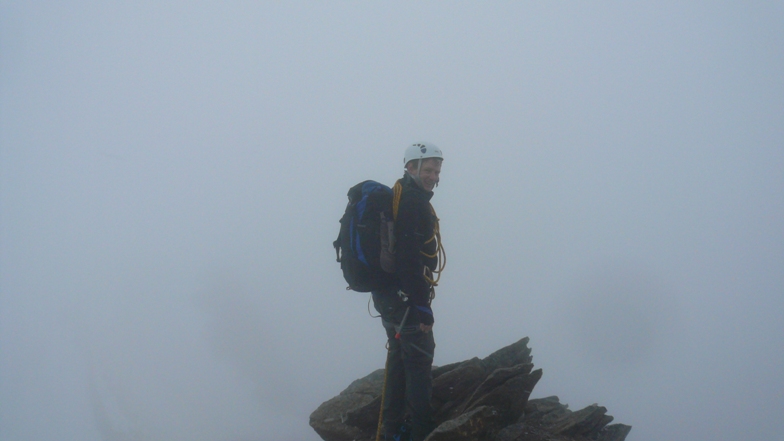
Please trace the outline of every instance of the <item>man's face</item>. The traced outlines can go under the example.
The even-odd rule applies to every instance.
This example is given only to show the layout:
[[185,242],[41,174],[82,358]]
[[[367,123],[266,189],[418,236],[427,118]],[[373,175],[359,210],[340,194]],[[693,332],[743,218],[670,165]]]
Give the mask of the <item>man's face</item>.
[[[433,191],[434,188],[439,179],[441,169],[442,161],[437,159],[430,158],[422,161],[421,167],[419,170],[419,180],[423,188],[428,191]],[[412,176],[417,176],[418,162],[417,160],[409,162],[407,169]]]

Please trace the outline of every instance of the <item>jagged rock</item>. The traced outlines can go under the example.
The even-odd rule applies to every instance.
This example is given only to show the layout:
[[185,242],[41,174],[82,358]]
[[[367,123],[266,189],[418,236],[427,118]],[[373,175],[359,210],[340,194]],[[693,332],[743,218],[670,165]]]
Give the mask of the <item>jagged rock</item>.
[[[594,404],[578,411],[573,412],[555,396],[529,400],[530,393],[543,374],[541,369],[533,370],[531,351],[527,346],[527,337],[482,359],[477,358],[433,368],[433,405],[438,426],[427,441],[624,441],[632,427],[621,424],[607,425],[613,418],[606,414],[606,408]],[[326,441],[374,440],[378,422],[384,371],[378,370],[363,378],[355,381],[343,392],[322,404],[310,417],[310,425]]]
[[540,428],[533,426],[529,426],[524,423],[516,423],[506,427],[497,434],[493,441],[573,441],[572,439],[545,431]]
[[496,369],[510,367],[531,362],[532,358],[530,355],[531,349],[527,347],[529,340],[527,336],[515,343],[498,350],[482,360],[488,372],[491,373]]
[[371,432],[377,429],[381,400],[381,396],[379,395],[374,398],[373,400],[361,407],[347,411],[344,420],[344,424],[358,428],[364,432]]
[[567,410],[566,414],[556,419],[543,421],[548,430],[554,433],[572,436],[578,436],[593,437],[597,436],[599,431],[614,419],[610,416],[606,415],[606,408],[593,404],[583,409],[573,412]]
[[[323,403],[310,416],[310,425],[324,440],[333,441],[350,441],[369,438],[367,431],[351,425],[346,424],[349,413],[359,410],[375,400],[380,396],[380,391],[383,384],[384,370],[380,369],[361,379],[356,380],[337,396]],[[378,412],[378,407],[376,407],[376,415]]]
[[[515,370],[505,372],[520,365],[528,365],[532,368],[530,350],[527,346],[529,339],[525,337],[517,342],[498,350],[481,360],[476,357],[466,362],[445,366],[434,381],[433,386],[433,403],[435,410],[435,418],[438,423],[457,417],[468,409],[469,402],[476,393],[477,386],[485,385],[482,394],[475,397],[479,398],[489,392],[491,388],[499,386],[515,374]],[[495,378],[487,383],[488,375]],[[493,375],[500,368],[501,373]]]
[[449,418],[453,410],[457,408],[462,402],[470,396],[473,391],[486,378],[486,371],[482,361],[476,358],[464,362],[433,380],[432,402],[436,410],[435,415],[436,421],[443,421]]
[[526,375],[530,373],[533,367],[533,363],[527,363],[523,364],[519,364],[510,368],[499,368],[492,372],[479,386],[474,392],[468,402],[470,403],[475,397],[480,397],[486,394],[495,388],[501,385],[513,377],[520,375]]
[[631,430],[631,426],[620,424],[607,425],[614,418],[606,414],[606,408],[594,404],[576,412],[569,410],[567,405],[560,403],[557,395],[544,398],[529,400],[526,406],[524,416],[519,419],[523,421],[529,426],[535,425],[549,432],[573,437],[582,436],[601,441],[624,441]]
[[631,426],[622,424],[613,424],[605,427],[599,434],[597,441],[624,441],[626,437],[630,432],[632,428]]
[[450,364],[438,367],[434,366],[433,367],[431,372],[433,380],[434,380],[441,375],[454,369],[458,367],[465,362],[456,362]]
[[561,404],[557,396],[550,396],[543,398],[529,400],[526,405],[524,418],[526,421],[537,420],[542,420],[547,415],[552,413],[565,414],[569,405]]
[[478,441],[484,438],[488,433],[492,433],[499,416],[499,412],[494,408],[490,406],[482,406],[463,414],[457,418],[443,423],[436,428],[426,439],[426,441]]
[[[517,375],[478,398],[465,409],[470,410],[478,406],[489,405],[500,409],[501,420],[510,423],[515,421],[523,414],[525,406],[532,390],[541,377],[542,373],[541,369],[529,373],[524,371],[530,371],[530,367],[521,371],[525,372]],[[521,366],[533,366],[529,363]]]

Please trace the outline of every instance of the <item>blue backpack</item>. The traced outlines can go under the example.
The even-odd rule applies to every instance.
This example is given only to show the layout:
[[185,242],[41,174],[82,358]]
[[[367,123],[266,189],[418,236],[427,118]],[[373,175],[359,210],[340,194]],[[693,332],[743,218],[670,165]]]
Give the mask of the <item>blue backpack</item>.
[[377,181],[368,180],[353,186],[348,192],[348,203],[344,214],[340,220],[340,231],[337,239],[333,243],[341,270],[348,285],[346,289],[361,292],[368,292],[394,286],[397,282],[394,273],[394,235],[393,190]]

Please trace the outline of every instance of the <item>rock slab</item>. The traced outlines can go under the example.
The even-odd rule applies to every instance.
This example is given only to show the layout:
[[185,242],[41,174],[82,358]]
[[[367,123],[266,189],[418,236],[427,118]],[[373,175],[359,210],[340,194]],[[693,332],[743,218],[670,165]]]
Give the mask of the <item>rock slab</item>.
[[[484,359],[475,358],[461,362],[433,368],[433,392],[432,401],[438,426],[425,441],[624,441],[632,426],[621,424],[608,425],[613,419],[604,407],[594,404],[578,411],[572,411],[555,396],[529,400],[530,393],[543,374],[541,369],[533,370],[531,351],[526,337],[493,353]],[[326,441],[374,441],[378,423],[384,372],[380,369],[352,383],[337,396],[323,403],[310,415],[310,426]]]

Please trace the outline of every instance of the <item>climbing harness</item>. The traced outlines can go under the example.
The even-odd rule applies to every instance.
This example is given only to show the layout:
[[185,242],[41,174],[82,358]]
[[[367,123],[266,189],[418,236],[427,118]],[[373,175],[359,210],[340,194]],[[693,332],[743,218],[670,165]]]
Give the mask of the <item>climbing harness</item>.
[[403,318],[399,326],[395,326],[396,333],[395,335],[395,339],[401,340],[401,332],[410,312],[410,305],[406,310],[404,314]]

